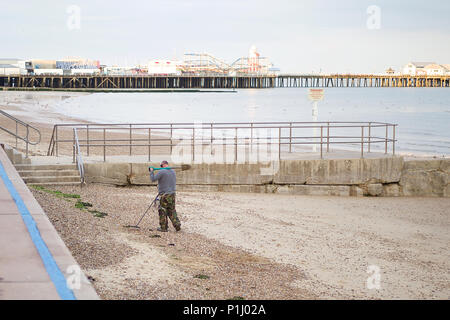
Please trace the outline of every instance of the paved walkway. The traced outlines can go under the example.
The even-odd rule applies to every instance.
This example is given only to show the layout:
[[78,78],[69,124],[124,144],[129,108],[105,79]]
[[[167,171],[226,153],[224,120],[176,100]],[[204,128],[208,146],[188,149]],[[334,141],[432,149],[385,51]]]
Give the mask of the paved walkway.
[[38,299],[48,300],[99,299],[93,287],[81,271],[78,265],[41,208],[7,157],[4,151],[0,146],[0,300],[8,300],[15,299],[19,300]]

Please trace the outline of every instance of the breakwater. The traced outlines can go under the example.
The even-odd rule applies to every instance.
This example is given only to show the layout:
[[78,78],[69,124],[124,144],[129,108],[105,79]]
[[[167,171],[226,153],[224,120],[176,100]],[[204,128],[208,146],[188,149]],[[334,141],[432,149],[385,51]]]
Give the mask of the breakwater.
[[[449,179],[450,171],[450,159],[438,160],[422,160],[406,161],[401,157],[388,157],[390,158],[368,159],[305,160],[284,160],[267,164],[194,164],[190,170],[177,173],[177,186],[179,191],[219,191],[269,193],[307,195],[364,196],[417,196],[450,197]],[[154,185],[149,181],[148,170],[149,163],[89,163],[84,165],[87,182],[121,185]]]

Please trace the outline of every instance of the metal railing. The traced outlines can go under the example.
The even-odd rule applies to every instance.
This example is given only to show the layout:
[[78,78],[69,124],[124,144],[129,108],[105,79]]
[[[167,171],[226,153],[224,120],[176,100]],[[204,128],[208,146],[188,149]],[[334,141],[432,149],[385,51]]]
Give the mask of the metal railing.
[[74,163],[75,161],[80,175],[80,179],[81,187],[85,182],[84,165],[81,152],[78,136],[77,132],[77,128],[73,128],[73,136],[74,138],[73,143],[73,147]]
[[[18,144],[18,140],[24,141],[26,145],[26,158],[28,158],[29,145],[36,145],[40,143],[41,139],[41,135],[40,131],[36,128],[26,123],[4,111],[0,110],[0,114],[6,117],[15,122],[15,132],[12,131],[0,125],[0,129],[15,137],[15,146],[17,150]],[[38,138],[37,141],[30,141],[30,137],[34,134],[30,130],[37,134]],[[25,127],[25,135],[23,136],[19,134],[19,126]]]
[[[365,152],[372,152],[373,145],[384,145],[377,150],[383,150],[386,155],[390,149],[395,156],[396,130],[396,124],[377,122],[257,122],[235,123],[146,123],[124,124],[59,124],[54,126],[47,154],[58,156],[60,145],[66,143],[73,143],[76,137],[61,136],[64,128],[77,128],[78,132],[83,134],[78,147],[85,150],[87,157],[95,150],[101,149],[100,153],[106,162],[107,150],[114,148],[114,155],[133,155],[133,150],[142,149],[151,161],[152,150],[166,148],[167,154],[172,154],[174,148],[187,147],[193,161],[203,148],[209,146],[212,154],[213,147],[222,146],[226,148],[231,146],[234,152],[234,160],[238,161],[238,151],[246,150],[257,151],[262,145],[278,154],[278,159],[282,159],[282,152],[289,153],[304,151],[298,148],[310,146],[323,158],[324,152],[330,152],[330,145],[342,145],[361,152],[359,157],[363,158]],[[73,154],[74,162],[76,157],[74,148]]]

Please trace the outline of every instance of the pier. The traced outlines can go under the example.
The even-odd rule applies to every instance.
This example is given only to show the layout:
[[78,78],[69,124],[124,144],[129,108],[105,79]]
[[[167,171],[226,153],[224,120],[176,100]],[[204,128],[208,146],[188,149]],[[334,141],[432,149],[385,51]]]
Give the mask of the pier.
[[337,87],[450,87],[450,75],[434,76],[382,75],[347,74],[325,75],[307,75],[293,74],[271,75],[177,75],[125,75],[121,76],[115,75],[18,75],[0,76],[0,88],[4,89],[13,88],[30,88],[67,89],[97,90],[114,89],[239,89],[256,88],[260,89],[267,88],[311,88],[318,87],[322,88]]
[[450,87],[450,75],[434,76],[387,75],[353,74],[318,75],[288,75],[287,74],[277,76],[277,87],[319,87],[323,88],[328,87]]

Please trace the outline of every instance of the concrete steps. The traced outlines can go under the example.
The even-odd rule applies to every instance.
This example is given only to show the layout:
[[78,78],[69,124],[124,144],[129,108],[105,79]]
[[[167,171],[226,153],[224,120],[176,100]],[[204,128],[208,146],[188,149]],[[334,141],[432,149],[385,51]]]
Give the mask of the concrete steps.
[[80,177],[77,166],[74,164],[32,164],[31,159],[25,157],[25,155],[19,152],[10,146],[5,144],[1,143],[6,154],[16,169],[20,176],[26,184],[43,185],[75,185],[80,184]]
[[80,178],[78,170],[76,165],[33,165],[21,164],[15,166],[19,174],[22,178],[26,184],[41,185],[75,185],[80,184]]
[[30,158],[26,158],[25,155],[11,147],[11,146],[5,144],[3,148],[4,148],[6,154],[10,160],[14,165],[19,164],[31,164],[31,162]]

